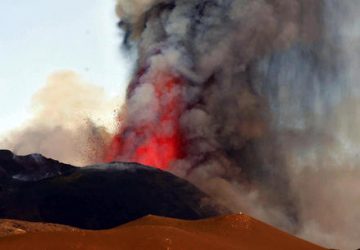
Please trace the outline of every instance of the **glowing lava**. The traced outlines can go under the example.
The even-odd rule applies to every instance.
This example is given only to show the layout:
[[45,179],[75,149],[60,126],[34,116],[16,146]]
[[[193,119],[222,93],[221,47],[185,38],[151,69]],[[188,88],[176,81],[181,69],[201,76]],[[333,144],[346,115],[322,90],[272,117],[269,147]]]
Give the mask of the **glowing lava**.
[[[137,119],[132,119],[136,114],[128,112],[120,119],[121,129],[119,133],[114,137],[106,157],[107,162],[118,160],[130,162],[135,162],[162,169],[167,169],[172,161],[183,157],[182,145],[183,141],[179,124],[179,118],[183,108],[182,87],[183,81],[178,77],[163,73],[156,76],[151,83],[153,87],[155,100],[150,104],[154,107],[147,107],[150,113],[155,111],[155,114],[149,114],[154,118],[150,121],[146,121]],[[137,82],[132,84],[129,89],[129,98],[131,98],[131,93],[142,85]]]

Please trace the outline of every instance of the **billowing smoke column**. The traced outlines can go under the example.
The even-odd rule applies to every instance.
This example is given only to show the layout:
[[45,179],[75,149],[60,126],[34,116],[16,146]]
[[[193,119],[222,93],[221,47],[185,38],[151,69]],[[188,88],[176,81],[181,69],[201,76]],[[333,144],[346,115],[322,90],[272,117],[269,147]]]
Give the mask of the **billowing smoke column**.
[[301,14],[303,2],[294,1],[283,3],[274,0],[267,3],[258,1],[136,1],[131,3],[124,1],[119,2],[119,11],[123,19],[123,25],[128,28],[129,35],[134,38],[139,37],[139,71],[129,88],[126,110],[121,116],[121,131],[114,141],[107,159],[135,161],[165,169],[178,165],[176,161],[181,160],[182,169],[187,171],[212,158],[222,161],[227,161],[227,150],[241,149],[251,139],[261,137],[265,132],[265,104],[252,88],[249,78],[249,64],[273,49],[287,47],[296,39],[303,35],[302,26],[305,22],[297,20],[306,19]]
[[[235,212],[243,211],[291,232],[331,247],[347,247],[356,248],[360,245],[355,232],[359,232],[360,228],[353,223],[359,219],[360,215],[352,205],[360,193],[345,188],[354,186],[354,176],[360,177],[356,145],[360,145],[360,136],[351,125],[360,123],[345,110],[359,113],[356,108],[360,94],[358,85],[360,60],[352,54],[359,55],[358,41],[360,33],[355,27],[360,21],[356,14],[360,7],[359,1],[320,0],[157,0],[118,0],[118,11],[122,20],[121,25],[126,31],[125,43],[138,49],[138,69],[128,90],[126,106],[119,116],[120,130],[109,149],[106,160],[135,161],[171,171],[186,178]],[[341,200],[341,210],[336,200]]]

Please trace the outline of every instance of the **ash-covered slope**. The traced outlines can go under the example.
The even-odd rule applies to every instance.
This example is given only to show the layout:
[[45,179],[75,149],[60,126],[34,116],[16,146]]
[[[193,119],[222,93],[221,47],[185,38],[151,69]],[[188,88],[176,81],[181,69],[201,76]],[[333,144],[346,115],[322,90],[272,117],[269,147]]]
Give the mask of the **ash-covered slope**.
[[34,223],[26,224],[19,222],[19,228],[24,229],[15,236],[0,238],[0,249],[30,249],[48,249],[59,250],[76,248],[84,250],[91,249],[103,250],[116,249],[129,250],[140,249],[153,250],[164,249],[181,250],[185,249],[230,250],[284,250],[324,250],[326,249],[289,235],[246,215],[233,215],[227,216],[195,221],[191,221],[172,219],[154,216],[148,216],[127,224],[110,230],[92,231],[83,231],[76,229],[60,227],[56,225],[46,225]]
[[[16,178],[21,171],[11,169],[20,167],[9,160],[1,162],[2,169],[6,169],[7,178],[1,182],[0,201],[0,218],[59,223],[87,229],[102,229],[114,227],[150,214],[162,216],[186,219],[199,219],[218,215],[218,211],[208,197],[188,182],[166,172],[132,163],[115,163],[92,166],[83,168],[65,167],[66,171],[58,171],[65,166],[50,160],[48,167],[45,160],[38,155],[38,159],[45,164],[40,170],[50,167],[55,169],[54,173],[48,178],[35,179],[30,181],[26,178]],[[32,156],[23,158],[22,166],[26,169],[33,165]],[[28,167],[26,159],[30,161]]]
[[16,235],[20,235],[28,233],[53,232],[71,232],[80,231],[80,229],[68,226],[48,223],[33,222],[29,222],[16,220],[12,220],[0,219],[0,239],[7,237]]

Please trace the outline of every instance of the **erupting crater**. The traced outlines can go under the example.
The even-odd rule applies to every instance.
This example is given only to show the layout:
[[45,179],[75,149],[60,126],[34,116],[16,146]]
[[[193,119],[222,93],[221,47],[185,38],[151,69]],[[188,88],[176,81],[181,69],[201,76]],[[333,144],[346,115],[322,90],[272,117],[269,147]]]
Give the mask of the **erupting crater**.
[[[173,161],[184,157],[183,144],[184,142],[179,122],[180,116],[184,109],[183,95],[182,87],[185,81],[180,77],[172,74],[161,72],[157,72],[155,77],[152,76],[149,84],[153,92],[152,99],[146,112],[152,112],[151,119],[137,119],[137,112],[131,113],[127,111],[119,117],[120,128],[121,127],[118,134],[114,136],[106,154],[106,162],[117,161],[135,162],[161,169],[167,169]],[[146,75],[147,71],[142,71],[135,80],[129,87],[126,109],[131,105],[131,98],[134,92],[143,85],[148,83],[141,82],[142,76]]]

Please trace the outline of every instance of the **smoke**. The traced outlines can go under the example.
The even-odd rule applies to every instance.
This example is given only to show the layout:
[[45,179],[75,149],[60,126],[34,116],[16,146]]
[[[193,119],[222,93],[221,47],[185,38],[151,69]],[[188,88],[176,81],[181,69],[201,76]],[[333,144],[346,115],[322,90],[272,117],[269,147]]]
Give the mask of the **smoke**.
[[[110,150],[110,160],[136,160],[153,164],[186,178],[234,212],[245,212],[304,238],[332,248],[354,249],[360,245],[358,237],[360,213],[356,206],[360,200],[358,181],[360,177],[359,161],[360,149],[360,86],[358,82],[360,78],[360,33],[359,2],[354,0],[163,0],[118,0],[117,12],[121,18],[121,26],[126,32],[125,42],[136,46],[138,51],[138,71],[128,89],[126,105],[119,116],[121,126]],[[34,96],[32,107],[33,116],[29,121],[0,140],[0,147],[8,148],[19,154],[37,153],[76,165],[87,165],[104,159],[111,135],[116,129],[109,125],[118,111],[120,100],[108,98],[102,89],[88,84],[74,73],[66,71],[57,73],[49,77],[47,85]]]
[[[305,238],[330,247],[357,248],[360,244],[357,234],[360,230],[358,222],[360,215],[356,207],[359,196],[357,189],[360,135],[357,129],[359,125],[359,83],[359,17],[360,3],[355,0],[350,1],[330,0],[220,0],[134,1],[120,0],[117,7],[122,26],[127,32],[126,42],[129,36],[138,48],[138,72],[128,90],[127,111],[122,121],[125,128],[119,134],[118,140],[128,140],[129,135],[138,135],[144,123],[163,124],[159,118],[159,111],[167,108],[165,99],[180,95],[179,121],[181,133],[181,145],[185,153],[175,157],[170,165],[170,171],[186,178],[235,212],[243,211]],[[155,90],[164,73],[182,79],[182,84],[175,89],[169,88],[167,94],[158,95]],[[131,142],[134,148],[129,147],[117,151],[117,158],[122,160],[151,137],[153,132],[146,130],[140,137],[132,136]],[[175,127],[170,125],[164,129],[168,131]]]
[[32,114],[31,118],[20,127],[3,136],[0,141],[0,147],[10,149],[15,153],[20,155],[33,153],[40,153],[48,157],[59,160],[63,162],[81,166],[101,161],[103,157],[103,150],[109,141],[111,132],[115,131],[116,128],[112,127],[113,120],[120,102],[119,98],[110,98],[102,88],[88,83],[82,79],[75,73],[71,71],[63,71],[52,74],[48,79],[47,84],[33,96],[31,108]]
[[360,4],[356,1],[326,1],[323,6],[323,35],[317,43],[306,46],[298,44],[286,51],[272,54],[260,62],[257,73],[263,76],[263,82],[260,91],[268,97],[272,115],[272,133],[277,145],[275,149],[288,173],[289,186],[293,193],[292,199],[297,211],[299,223],[296,228],[298,234],[306,238],[330,247],[337,247],[345,249],[353,249],[359,246],[359,240],[356,234],[360,229],[356,221],[360,218],[360,213],[353,207],[359,200],[359,193],[356,188],[359,176],[359,133],[357,129],[359,125],[359,74],[356,69],[359,65],[359,32],[357,27],[360,21],[356,12],[360,9]]

